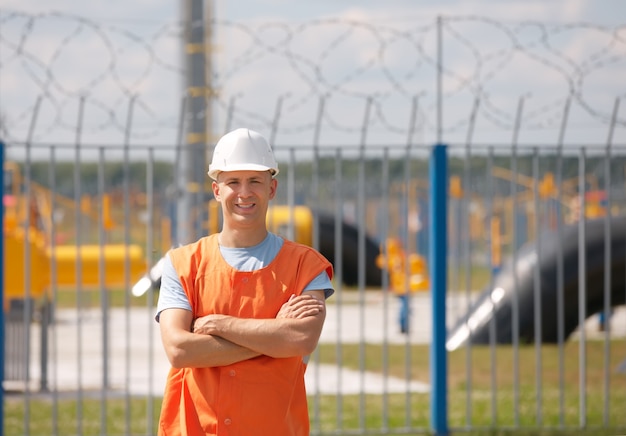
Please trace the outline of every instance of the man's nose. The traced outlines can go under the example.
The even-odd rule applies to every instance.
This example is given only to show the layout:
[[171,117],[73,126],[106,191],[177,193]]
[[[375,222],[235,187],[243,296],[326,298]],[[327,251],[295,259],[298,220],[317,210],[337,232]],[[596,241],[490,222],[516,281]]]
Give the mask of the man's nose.
[[249,183],[245,182],[243,182],[242,184],[241,182],[239,193],[238,193],[240,197],[246,197],[250,195],[251,191],[251,187]]

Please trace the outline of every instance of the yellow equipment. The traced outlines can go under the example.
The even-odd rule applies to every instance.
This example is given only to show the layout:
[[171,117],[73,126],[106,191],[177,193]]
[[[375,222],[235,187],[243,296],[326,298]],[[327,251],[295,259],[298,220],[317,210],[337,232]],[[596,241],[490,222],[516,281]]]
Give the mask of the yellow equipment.
[[[80,286],[84,288],[103,287],[121,287],[138,279],[146,269],[147,263],[141,247],[136,245],[58,245],[51,249],[47,242],[46,233],[38,225],[39,210],[37,201],[29,201],[21,196],[19,186],[21,180],[18,166],[12,162],[5,162],[5,188],[5,204],[4,243],[5,255],[4,308],[11,299],[38,298],[44,295],[52,285],[60,287]],[[24,225],[27,214],[30,214],[28,226]]]
[[[103,286],[107,288],[126,285],[126,266],[128,261],[128,279],[130,284],[141,276],[146,269],[146,262],[141,247],[134,245],[85,245],[78,247],[74,245],[60,245],[52,249],[46,246],[45,239],[42,233],[31,227],[26,231],[21,227],[16,227],[8,223],[4,228],[5,250],[5,276],[4,291],[5,303],[12,299],[29,297],[34,298],[40,297],[53,285],[61,287],[78,286],[88,288]],[[52,284],[52,271],[53,267],[55,272],[55,280]],[[100,274],[101,262],[104,270],[101,279]],[[77,274],[77,267],[80,268],[80,278]]]
[[293,240],[308,246],[312,246],[313,221],[313,215],[310,209],[304,206],[295,206],[291,208],[287,206],[273,206],[268,209],[267,219],[268,227],[272,232],[286,237],[290,237],[290,232],[293,231]]
[[[130,283],[143,274],[147,267],[143,254],[143,250],[137,245],[119,245],[86,245],[78,247],[74,245],[57,246],[54,250],[48,249],[46,253],[49,261],[54,258],[56,270],[56,285],[61,286],[78,285],[77,267],[80,268],[80,286],[92,287],[101,285],[105,287],[124,286],[126,279],[126,258],[129,264],[128,279]],[[100,276],[101,262],[103,267],[102,282]]]
[[[46,252],[45,242],[41,234],[31,229],[26,233],[23,228],[10,228],[11,224],[9,222],[9,228],[5,225],[4,233],[5,269],[4,295],[5,303],[12,299],[26,297],[25,286],[28,284],[30,296],[34,298],[41,296],[49,284],[50,262]],[[25,271],[25,265],[27,261],[30,266],[30,274],[26,278]],[[25,259],[27,250],[29,251],[27,260]],[[28,244],[23,243],[28,238]],[[27,279],[30,283],[26,283]]]

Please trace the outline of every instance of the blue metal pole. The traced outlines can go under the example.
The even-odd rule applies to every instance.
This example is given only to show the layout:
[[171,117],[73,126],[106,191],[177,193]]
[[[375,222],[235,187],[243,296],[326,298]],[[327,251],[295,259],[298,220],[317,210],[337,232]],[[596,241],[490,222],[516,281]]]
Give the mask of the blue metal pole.
[[[0,303],[2,303],[2,307],[0,307],[0,435],[4,434],[4,391],[3,384],[4,380],[5,354],[5,329],[4,296],[4,230],[0,234]],[[0,228],[4,229],[4,182],[5,178],[4,167],[5,147],[4,143],[0,141],[0,169],[2,176],[2,183],[0,183],[0,197],[2,200],[0,203]]]
[[447,390],[446,311],[447,267],[446,263],[447,239],[447,209],[448,191],[447,146],[438,143],[432,149],[430,161],[430,207],[429,228],[431,237],[429,246],[432,310],[432,335],[430,355],[431,393],[431,427],[435,435],[448,435],[447,408]]

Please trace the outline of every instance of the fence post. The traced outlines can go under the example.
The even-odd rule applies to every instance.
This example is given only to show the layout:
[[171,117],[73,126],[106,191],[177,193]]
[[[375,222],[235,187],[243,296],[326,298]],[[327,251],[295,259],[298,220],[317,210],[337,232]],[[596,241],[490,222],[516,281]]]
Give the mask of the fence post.
[[[3,434],[4,424],[4,386],[3,388],[4,376],[5,348],[5,327],[4,294],[4,231],[0,233],[0,301],[3,305],[0,309],[0,434]],[[0,203],[0,227],[4,228],[4,182],[5,178],[4,169],[4,161],[5,147],[4,143],[0,140],[0,169],[2,176],[2,183],[0,183],[0,196],[2,200]]]
[[447,268],[446,264],[447,238],[447,198],[448,194],[447,185],[448,178],[447,169],[447,149],[445,145],[436,144],[431,151],[429,174],[430,180],[430,202],[429,231],[431,235],[429,248],[430,254],[430,265],[432,312],[432,335],[430,355],[431,405],[431,428],[435,435],[448,435],[447,410],[447,386],[446,315],[446,280]]

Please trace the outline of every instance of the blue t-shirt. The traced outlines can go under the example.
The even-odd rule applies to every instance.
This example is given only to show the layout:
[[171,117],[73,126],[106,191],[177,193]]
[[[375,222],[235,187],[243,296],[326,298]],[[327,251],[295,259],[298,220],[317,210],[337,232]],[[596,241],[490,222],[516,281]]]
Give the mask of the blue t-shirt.
[[[272,262],[282,247],[284,240],[276,234],[268,233],[267,237],[257,246],[242,248],[220,247],[220,251],[224,259],[230,266],[240,271],[248,272],[260,269]],[[156,319],[158,322],[161,311],[171,308],[178,308],[191,311],[191,306],[169,256],[166,256],[163,265],[160,290],[157,307]],[[335,292],[327,272],[323,271],[307,285],[303,291],[324,290],[325,298],[329,297]]]

